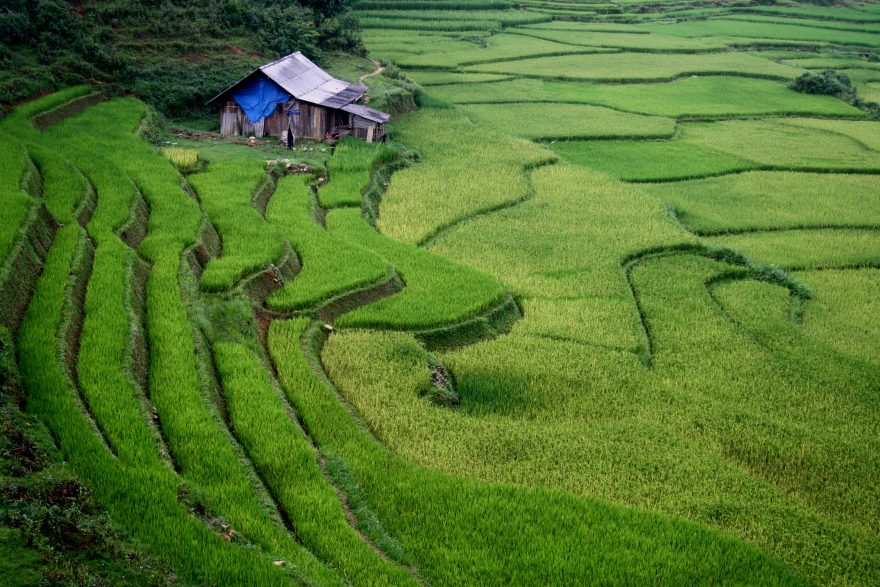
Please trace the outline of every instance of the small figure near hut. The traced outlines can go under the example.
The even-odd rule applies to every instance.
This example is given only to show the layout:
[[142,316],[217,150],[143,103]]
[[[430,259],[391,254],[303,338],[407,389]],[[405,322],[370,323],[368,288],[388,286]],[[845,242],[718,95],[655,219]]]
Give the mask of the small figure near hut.
[[267,135],[279,137],[288,148],[292,148],[295,137],[333,140],[342,136],[353,135],[369,142],[379,141],[384,142],[386,138],[386,123],[391,116],[356,103],[367,91],[367,87],[335,79],[298,51],[285,57],[262,66],[207,103],[225,103],[221,113],[221,133],[261,137]]

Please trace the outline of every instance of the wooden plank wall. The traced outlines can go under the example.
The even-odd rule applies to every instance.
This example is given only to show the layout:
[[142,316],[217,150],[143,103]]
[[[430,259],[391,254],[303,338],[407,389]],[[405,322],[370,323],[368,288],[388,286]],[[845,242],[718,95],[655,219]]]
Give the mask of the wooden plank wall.
[[[278,105],[275,111],[255,125],[251,123],[239,106],[233,101],[229,101],[221,113],[221,133],[256,137],[269,136],[281,137],[288,127],[287,110],[298,110],[300,115],[291,117],[296,138],[323,139],[327,132],[338,126],[342,127],[349,126],[352,118],[374,124],[359,117],[354,117],[343,111],[294,100],[285,104]],[[366,138],[365,127],[363,138]]]

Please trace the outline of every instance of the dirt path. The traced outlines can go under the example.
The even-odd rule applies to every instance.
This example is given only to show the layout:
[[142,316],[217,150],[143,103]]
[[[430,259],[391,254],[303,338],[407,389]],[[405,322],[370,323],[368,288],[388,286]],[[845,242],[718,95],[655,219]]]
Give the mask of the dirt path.
[[358,79],[359,84],[363,85],[365,78],[375,76],[381,74],[385,69],[378,60],[371,60],[376,67],[376,69],[370,73],[362,75]]

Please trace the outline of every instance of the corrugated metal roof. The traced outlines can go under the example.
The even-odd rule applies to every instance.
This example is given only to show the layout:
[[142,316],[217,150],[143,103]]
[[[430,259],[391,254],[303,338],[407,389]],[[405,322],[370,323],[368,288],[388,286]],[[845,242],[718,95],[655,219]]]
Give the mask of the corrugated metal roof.
[[336,79],[320,68],[300,52],[296,52],[283,58],[268,64],[264,65],[259,68],[266,76],[299,100],[332,108],[339,108],[358,99],[367,91],[366,87]]
[[365,86],[351,83],[336,79],[319,67],[300,52],[296,52],[282,58],[262,66],[208,102],[209,104],[224,96],[254,75],[261,72],[298,100],[331,108],[338,109],[357,100],[369,89]]
[[380,123],[385,123],[390,119],[391,115],[357,104],[348,104],[340,108],[342,110],[369,120]]

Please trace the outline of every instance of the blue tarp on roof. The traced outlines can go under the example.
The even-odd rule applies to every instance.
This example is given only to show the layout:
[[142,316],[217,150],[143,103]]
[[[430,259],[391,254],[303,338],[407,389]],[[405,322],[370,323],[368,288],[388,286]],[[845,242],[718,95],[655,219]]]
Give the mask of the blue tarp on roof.
[[256,123],[273,112],[277,104],[287,102],[292,97],[276,83],[263,77],[259,77],[235,91],[232,95],[233,100],[240,106],[252,123]]

